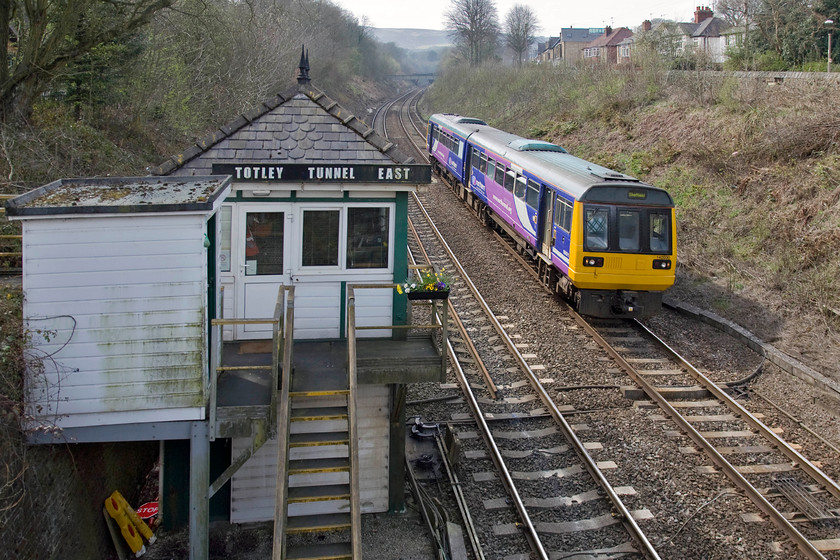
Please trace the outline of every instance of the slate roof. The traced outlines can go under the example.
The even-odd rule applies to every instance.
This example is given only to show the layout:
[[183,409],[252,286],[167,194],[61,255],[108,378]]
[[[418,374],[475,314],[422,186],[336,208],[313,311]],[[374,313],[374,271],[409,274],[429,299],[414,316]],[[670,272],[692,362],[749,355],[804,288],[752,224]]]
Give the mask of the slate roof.
[[721,36],[722,32],[730,26],[726,21],[716,17],[712,17],[706,19],[699,23],[697,28],[692,35],[692,37],[717,37]]
[[367,125],[311,84],[307,84],[270,98],[257,107],[241,115],[226,125],[219,128],[150,171],[151,175],[210,175],[212,163],[274,162],[295,163],[413,163],[414,159],[405,155],[391,142],[376,133]]
[[602,35],[593,40],[588,46],[591,47],[599,47],[616,46],[623,40],[633,35],[632,31],[625,27],[622,27],[612,32],[608,35]]
[[598,37],[603,36],[603,33],[590,33],[590,29],[578,28],[563,28],[561,31],[561,41],[565,43],[573,42],[578,43],[589,43]]

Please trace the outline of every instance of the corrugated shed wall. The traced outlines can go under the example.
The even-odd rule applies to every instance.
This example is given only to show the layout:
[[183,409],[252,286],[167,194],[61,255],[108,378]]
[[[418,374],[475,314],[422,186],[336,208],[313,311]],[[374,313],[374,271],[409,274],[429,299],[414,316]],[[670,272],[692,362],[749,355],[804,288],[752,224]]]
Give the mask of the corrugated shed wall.
[[204,399],[205,365],[206,250],[203,246],[205,223],[203,216],[191,215],[146,217],[133,215],[128,219],[112,217],[36,220],[24,222],[25,258],[24,271],[25,317],[33,339],[34,353],[44,373],[30,375],[29,396],[35,415],[64,427],[132,422],[200,419]]

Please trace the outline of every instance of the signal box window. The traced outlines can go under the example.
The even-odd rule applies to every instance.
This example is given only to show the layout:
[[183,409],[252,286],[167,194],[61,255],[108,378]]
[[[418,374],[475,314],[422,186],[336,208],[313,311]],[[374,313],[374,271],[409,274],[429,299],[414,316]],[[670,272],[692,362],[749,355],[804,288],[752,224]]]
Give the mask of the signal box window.
[[649,217],[650,227],[649,235],[650,241],[650,248],[652,252],[659,253],[671,253],[670,228],[670,218],[669,214],[651,213]]
[[609,209],[597,207],[586,207],[584,213],[584,248],[587,250],[606,250],[608,247],[609,231]]
[[623,251],[631,251],[638,252],[640,247],[640,215],[639,211],[622,209],[618,211],[618,223],[619,249]]
[[340,212],[336,210],[308,210],[303,212],[302,266],[336,266],[340,263],[338,253],[339,243]]
[[245,258],[247,275],[279,275],[283,273],[284,214],[280,212],[249,212],[246,216]]
[[348,208],[347,245],[347,258],[346,265],[347,269],[372,268],[388,268],[389,208]]

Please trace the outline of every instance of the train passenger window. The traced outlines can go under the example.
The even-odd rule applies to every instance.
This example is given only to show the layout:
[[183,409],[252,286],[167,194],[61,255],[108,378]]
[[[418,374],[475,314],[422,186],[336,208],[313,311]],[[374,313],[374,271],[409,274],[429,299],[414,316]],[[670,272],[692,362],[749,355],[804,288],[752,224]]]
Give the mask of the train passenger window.
[[516,175],[514,171],[508,170],[505,175],[504,186],[507,191],[513,192]]
[[527,187],[526,178],[519,174],[516,175],[515,190],[514,195],[521,200],[524,200],[525,198]]
[[439,143],[440,137],[440,130],[436,127],[434,127],[433,130],[432,134],[433,140],[438,141]]
[[556,225],[567,232],[571,232],[572,212],[572,205],[563,199],[559,198],[555,204],[554,219],[555,226]]
[[649,235],[650,243],[650,248],[652,252],[661,253],[670,253],[670,220],[668,214],[651,213],[649,217],[650,227]]
[[538,209],[540,188],[540,184],[534,181],[529,179],[527,182],[527,187],[526,202],[531,208]]
[[472,151],[472,161],[471,163],[473,168],[478,168],[480,159],[480,153],[477,148],[473,148]]
[[487,168],[487,158],[486,154],[482,153],[480,156],[479,170],[482,174],[486,174]]
[[302,262],[302,266],[337,266],[339,262],[338,248],[339,244],[340,210],[304,210],[303,217]]
[[350,269],[369,268],[388,268],[389,214],[389,208],[374,207],[352,208],[347,209],[347,245],[346,268]]
[[495,179],[496,183],[502,186],[505,184],[505,168],[503,164],[498,161],[496,165],[495,175]]
[[639,251],[640,245],[640,214],[638,210],[619,209],[618,214],[618,223],[619,249],[623,251]]
[[606,250],[608,247],[609,231],[609,209],[601,207],[591,207],[585,207],[584,214],[584,249],[589,250]]
[[487,157],[487,166],[486,177],[490,179],[493,179],[495,174],[495,161],[491,158]]

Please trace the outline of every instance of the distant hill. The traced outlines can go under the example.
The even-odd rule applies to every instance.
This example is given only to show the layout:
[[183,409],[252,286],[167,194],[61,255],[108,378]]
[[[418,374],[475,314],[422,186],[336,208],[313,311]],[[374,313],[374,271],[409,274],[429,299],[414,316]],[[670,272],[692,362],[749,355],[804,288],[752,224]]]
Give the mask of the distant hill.
[[377,40],[383,43],[394,43],[399,47],[404,49],[411,50],[445,47],[450,46],[452,43],[447,31],[423,29],[395,28],[373,28],[372,30]]

